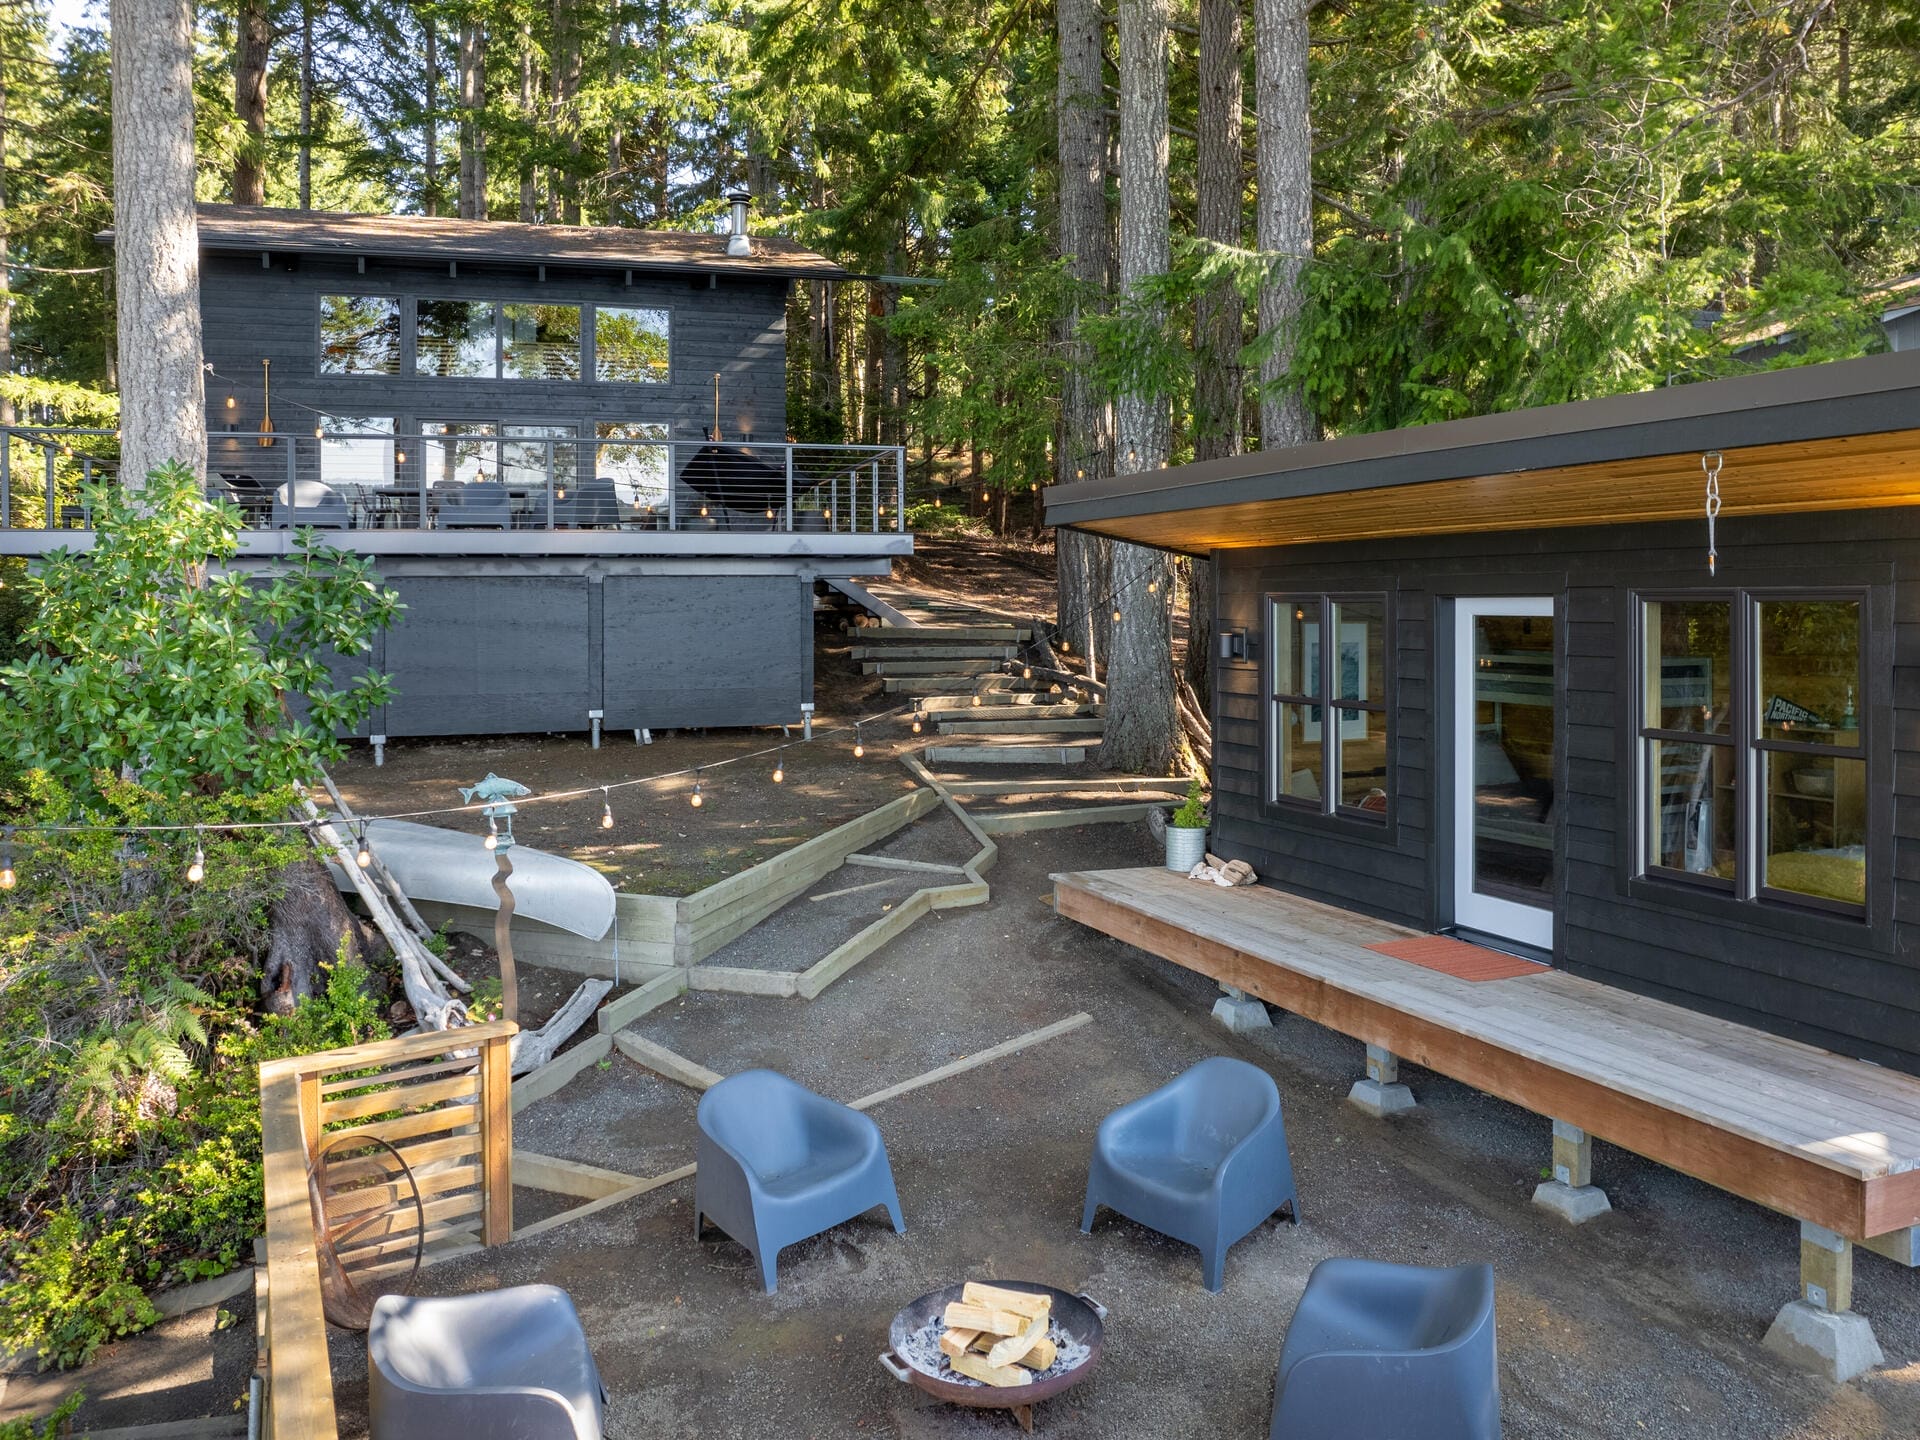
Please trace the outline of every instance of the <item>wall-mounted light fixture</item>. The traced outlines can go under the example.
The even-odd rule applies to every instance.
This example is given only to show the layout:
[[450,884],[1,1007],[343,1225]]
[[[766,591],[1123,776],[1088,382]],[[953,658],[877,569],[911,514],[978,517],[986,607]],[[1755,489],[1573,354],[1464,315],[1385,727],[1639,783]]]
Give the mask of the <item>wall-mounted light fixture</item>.
[[1245,661],[1248,656],[1247,634],[1244,629],[1223,629],[1216,632],[1217,652],[1219,659],[1227,661]]

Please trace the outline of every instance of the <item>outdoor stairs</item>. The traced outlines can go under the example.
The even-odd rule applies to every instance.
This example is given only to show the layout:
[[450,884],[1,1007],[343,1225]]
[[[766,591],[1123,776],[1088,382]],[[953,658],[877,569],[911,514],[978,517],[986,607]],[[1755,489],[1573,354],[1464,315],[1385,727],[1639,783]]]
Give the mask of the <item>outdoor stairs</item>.
[[1053,767],[1081,764],[1096,751],[1105,728],[1104,706],[1055,683],[1021,678],[1021,659],[1033,633],[1031,623],[964,604],[890,589],[884,602],[912,625],[846,623],[844,627],[854,641],[850,654],[865,674],[880,677],[886,695],[918,701],[921,722],[941,738],[923,752],[926,764],[951,767],[1000,766]]

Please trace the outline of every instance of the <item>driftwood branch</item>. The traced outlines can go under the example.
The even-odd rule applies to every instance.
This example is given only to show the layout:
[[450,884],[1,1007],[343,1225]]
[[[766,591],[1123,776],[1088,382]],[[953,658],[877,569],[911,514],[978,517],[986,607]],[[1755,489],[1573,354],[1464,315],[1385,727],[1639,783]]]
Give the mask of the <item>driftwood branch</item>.
[[565,1004],[538,1030],[521,1030],[510,1041],[510,1072],[514,1075],[525,1074],[549,1062],[568,1038],[594,1015],[600,1002],[613,987],[611,980],[595,979],[582,983]]

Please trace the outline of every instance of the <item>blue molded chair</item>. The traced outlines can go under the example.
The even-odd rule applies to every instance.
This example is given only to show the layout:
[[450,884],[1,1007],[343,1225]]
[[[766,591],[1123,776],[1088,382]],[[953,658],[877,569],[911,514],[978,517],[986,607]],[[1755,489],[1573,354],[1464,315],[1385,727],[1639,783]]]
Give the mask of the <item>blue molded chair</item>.
[[1288,1330],[1279,1359],[1270,1440],[1499,1440],[1501,1431],[1492,1267],[1483,1264],[1449,1268],[1425,1268],[1351,1259],[1330,1259],[1315,1266]]
[[442,511],[441,523],[442,529],[489,529],[508,530],[513,523],[511,495],[506,484],[494,481],[469,483],[449,496],[458,495],[458,499]]
[[752,1252],[759,1265],[766,1293],[775,1294],[777,1251],[854,1217],[875,1206],[885,1206],[897,1233],[904,1233],[904,1222],[879,1127],[866,1115],[815,1094],[777,1072],[762,1069],[742,1072],[713,1085],[699,1101],[694,1230],[701,1237],[703,1216]]
[[532,1285],[476,1294],[435,1298],[388,1295],[375,1301],[368,1333],[370,1433],[373,1440],[602,1440],[606,1395],[575,1308],[566,1292],[550,1285]]
[[1103,1204],[1137,1222],[1194,1246],[1201,1251],[1205,1287],[1215,1293],[1222,1288],[1226,1250],[1285,1205],[1295,1223],[1301,1218],[1276,1085],[1270,1076],[1251,1064],[1227,1057],[1210,1057],[1160,1089],[1113,1112],[1100,1124],[1089,1173],[1081,1231],[1090,1233],[1097,1208]]

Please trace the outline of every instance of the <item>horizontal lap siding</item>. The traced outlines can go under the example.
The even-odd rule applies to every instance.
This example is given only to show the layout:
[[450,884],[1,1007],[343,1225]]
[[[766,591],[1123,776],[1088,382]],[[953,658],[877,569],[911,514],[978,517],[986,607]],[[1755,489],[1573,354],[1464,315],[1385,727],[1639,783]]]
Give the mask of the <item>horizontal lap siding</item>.
[[[1269,884],[1421,927],[1438,924],[1452,881],[1440,843],[1434,708],[1445,693],[1434,672],[1441,602],[1457,595],[1552,593],[1561,616],[1558,800],[1561,859],[1557,964],[1579,974],[1912,1071],[1920,1067],[1920,798],[1920,516],[1902,511],[1721,521],[1719,580],[1706,575],[1703,525],[1665,525],[1384,541],[1217,553],[1218,626],[1246,628],[1253,657],[1264,647],[1264,593],[1385,590],[1395,603],[1393,830],[1372,844],[1317,817],[1291,815],[1262,803],[1264,723],[1258,664],[1217,664],[1216,846],[1252,861]],[[1881,607],[1880,664],[1892,666],[1871,731],[1883,746],[1876,772],[1892,790],[1893,849],[1878,856],[1874,890],[1887,893],[1877,927],[1839,922],[1816,927],[1767,907],[1692,904],[1629,876],[1634,816],[1625,795],[1636,740],[1622,690],[1632,684],[1628,603],[1634,590],[1700,590],[1713,583],[1754,588],[1869,583]]]
[[726,727],[798,723],[801,702],[810,698],[811,588],[796,577],[708,577],[609,577],[606,581],[606,724],[613,729],[702,726]]

